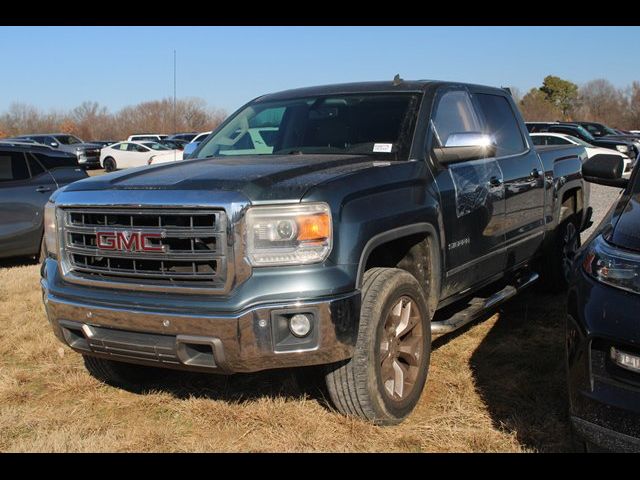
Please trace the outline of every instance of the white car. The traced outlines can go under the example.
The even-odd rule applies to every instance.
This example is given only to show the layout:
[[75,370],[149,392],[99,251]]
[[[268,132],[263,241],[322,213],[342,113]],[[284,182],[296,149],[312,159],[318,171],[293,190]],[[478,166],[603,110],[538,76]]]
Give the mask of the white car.
[[159,141],[165,139],[170,135],[162,134],[135,134],[129,136],[126,141]]
[[595,146],[576,137],[566,134],[546,132],[530,133],[534,145],[579,145],[585,147],[588,159],[598,154],[615,155],[622,157],[625,165],[623,175],[624,178],[629,178],[632,170],[634,162],[626,155],[611,149],[604,148]]
[[171,150],[168,152],[164,153],[158,153],[150,157],[148,161],[148,165],[153,165],[178,161],[183,160],[183,151],[179,150]]
[[102,148],[100,155],[100,165],[108,172],[114,171],[118,169],[137,167],[149,165],[149,161],[153,156],[161,155],[177,159],[178,155],[182,160],[182,152],[178,150],[174,150],[167,147],[156,142],[126,142],[121,142]]

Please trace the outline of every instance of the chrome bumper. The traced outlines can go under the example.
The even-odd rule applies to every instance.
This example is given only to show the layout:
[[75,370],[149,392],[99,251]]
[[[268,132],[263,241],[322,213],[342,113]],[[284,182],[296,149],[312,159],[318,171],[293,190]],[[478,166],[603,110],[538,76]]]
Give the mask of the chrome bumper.
[[[168,313],[98,306],[70,301],[52,295],[48,290],[46,280],[42,280],[43,298],[48,318],[57,337],[79,353],[126,362],[177,369],[217,373],[252,372],[269,369],[326,364],[350,358],[353,352],[357,334],[360,305],[359,292],[314,302],[295,302],[260,305],[235,314],[208,315]],[[287,318],[296,313],[305,313],[313,316],[313,328],[311,333],[303,339],[287,335]]]

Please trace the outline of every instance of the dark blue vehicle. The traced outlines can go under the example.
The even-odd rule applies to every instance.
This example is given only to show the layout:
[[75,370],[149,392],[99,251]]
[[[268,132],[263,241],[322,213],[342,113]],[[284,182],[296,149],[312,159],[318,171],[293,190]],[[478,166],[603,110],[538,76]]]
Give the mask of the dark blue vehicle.
[[238,110],[196,147],[194,159],[119,172],[74,183],[54,196],[46,207],[48,256],[42,267],[42,287],[49,319],[57,338],[84,356],[88,372],[109,383],[137,383],[168,368],[226,374],[317,365],[333,402],[341,412],[384,424],[398,423],[415,408],[427,378],[432,338],[456,330],[542,277],[548,289],[565,289],[580,231],[590,224],[589,187],[580,173],[587,154],[582,146],[534,147],[511,95],[503,89],[461,83],[394,80],[313,87],[260,96]]
[[640,452],[640,177],[637,165],[629,180],[621,179],[622,169],[620,160],[612,159],[608,165],[584,165],[583,174],[593,182],[624,188],[619,198],[577,256],[568,298],[568,313],[566,334],[568,379],[571,419],[577,447],[582,450],[600,450]]

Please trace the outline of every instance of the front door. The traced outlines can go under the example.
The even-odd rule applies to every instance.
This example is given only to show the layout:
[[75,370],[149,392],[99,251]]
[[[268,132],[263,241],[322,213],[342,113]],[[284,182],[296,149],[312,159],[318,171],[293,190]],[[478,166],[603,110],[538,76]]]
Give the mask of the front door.
[[[504,271],[506,261],[504,228],[505,208],[503,176],[496,159],[489,158],[437,166],[436,181],[440,193],[444,228],[446,270],[443,288],[443,298],[462,291],[498,275]],[[437,95],[435,112],[432,116],[433,142],[444,146],[450,134],[465,132],[483,132],[482,122],[467,90],[449,88]]]

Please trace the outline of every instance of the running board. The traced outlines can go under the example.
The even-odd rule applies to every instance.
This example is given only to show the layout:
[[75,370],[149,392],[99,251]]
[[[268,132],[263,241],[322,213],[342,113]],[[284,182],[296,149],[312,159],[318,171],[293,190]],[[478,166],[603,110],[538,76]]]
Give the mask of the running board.
[[536,272],[530,272],[528,276],[521,277],[516,281],[514,285],[509,285],[487,298],[473,298],[469,303],[467,308],[456,313],[448,319],[442,321],[432,322],[431,327],[432,337],[436,336],[440,336],[454,331],[469,323],[491,308],[496,306],[511,298],[523,289],[538,280],[539,276]]

